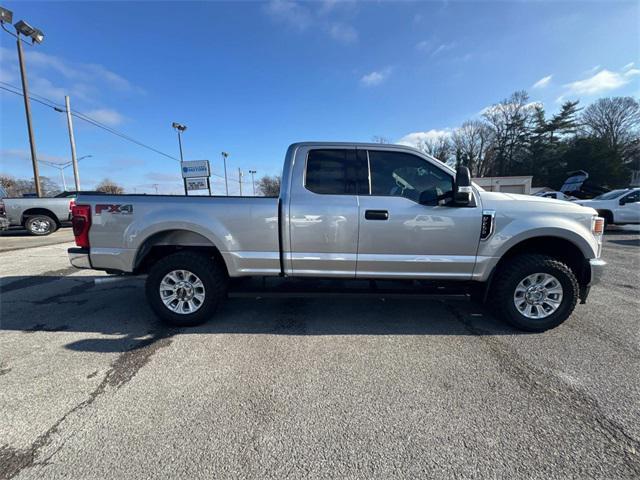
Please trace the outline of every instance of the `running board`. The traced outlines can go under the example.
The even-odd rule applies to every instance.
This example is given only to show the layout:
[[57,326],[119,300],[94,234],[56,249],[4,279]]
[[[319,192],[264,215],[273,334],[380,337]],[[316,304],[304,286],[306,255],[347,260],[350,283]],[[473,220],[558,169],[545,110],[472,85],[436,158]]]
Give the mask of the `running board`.
[[364,298],[368,299],[377,298],[387,298],[448,299],[464,299],[469,297],[470,289],[467,284],[458,282],[441,282],[435,283],[423,281],[407,280],[353,280],[262,277],[264,278],[233,279],[229,287],[228,296],[232,298]]

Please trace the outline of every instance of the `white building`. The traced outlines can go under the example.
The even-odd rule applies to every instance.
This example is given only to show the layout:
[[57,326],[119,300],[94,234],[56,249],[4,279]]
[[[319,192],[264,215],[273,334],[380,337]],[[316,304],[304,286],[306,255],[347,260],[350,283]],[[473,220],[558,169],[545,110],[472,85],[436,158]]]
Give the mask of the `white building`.
[[506,176],[504,177],[489,177],[473,178],[472,181],[488,191],[496,191],[508,193],[527,194],[531,194],[532,182],[532,176]]

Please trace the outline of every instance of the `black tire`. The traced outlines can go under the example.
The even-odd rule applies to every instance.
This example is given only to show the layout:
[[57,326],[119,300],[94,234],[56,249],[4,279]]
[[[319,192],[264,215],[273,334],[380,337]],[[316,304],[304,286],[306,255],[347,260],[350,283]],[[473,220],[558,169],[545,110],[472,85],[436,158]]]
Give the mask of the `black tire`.
[[[575,275],[569,267],[560,261],[549,256],[536,254],[524,254],[506,260],[496,273],[496,278],[489,300],[500,318],[519,329],[534,332],[540,332],[557,327],[569,317],[575,308],[579,295],[579,286]],[[546,273],[554,276],[562,286],[562,299],[557,310],[544,318],[538,319],[532,319],[527,317],[518,310],[514,301],[514,294],[517,286],[524,278],[535,273]]]
[[46,215],[42,214],[39,214],[28,217],[25,223],[25,227],[31,235],[40,236],[45,236],[50,234],[56,231],[58,227],[56,222],[50,217]]
[[604,219],[604,223],[603,230],[605,230],[612,225],[613,225],[613,216],[611,212],[609,211],[598,211],[599,216],[600,216]]
[[[160,319],[173,326],[193,326],[206,322],[213,314],[226,297],[227,291],[228,278],[225,268],[214,258],[203,254],[191,252],[180,252],[168,256],[161,259],[150,268],[145,287],[148,301],[151,307]],[[200,279],[204,287],[204,299],[198,309],[191,313],[178,313],[171,310],[164,304],[160,294],[160,286],[163,279],[166,275],[175,270],[185,270],[193,273]]]

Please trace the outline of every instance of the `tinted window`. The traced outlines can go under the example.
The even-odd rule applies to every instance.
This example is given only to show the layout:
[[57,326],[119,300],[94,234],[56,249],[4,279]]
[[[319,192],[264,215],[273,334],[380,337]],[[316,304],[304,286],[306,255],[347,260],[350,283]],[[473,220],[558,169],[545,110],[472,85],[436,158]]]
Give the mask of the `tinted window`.
[[320,194],[354,195],[358,193],[358,182],[362,191],[366,184],[366,173],[357,160],[355,150],[336,149],[334,150],[311,150],[308,155],[306,168],[305,187],[312,192]]
[[423,192],[429,190],[439,196],[450,195],[453,189],[453,177],[430,163],[412,154],[397,152],[369,151],[369,161],[371,173],[371,185],[372,195],[383,196],[400,196],[408,198],[417,202]]
[[632,193],[624,197],[624,199],[626,203],[632,203],[639,202],[640,200],[640,190]]

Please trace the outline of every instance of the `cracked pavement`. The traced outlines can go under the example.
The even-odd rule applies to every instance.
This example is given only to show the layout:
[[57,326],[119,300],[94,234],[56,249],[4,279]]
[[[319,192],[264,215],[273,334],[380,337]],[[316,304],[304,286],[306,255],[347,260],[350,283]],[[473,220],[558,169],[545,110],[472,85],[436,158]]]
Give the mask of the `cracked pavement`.
[[140,279],[95,286],[92,281],[102,273],[69,269],[65,243],[0,252],[0,479],[113,478],[386,478],[427,477],[480,478],[638,478],[640,474],[640,233],[636,227],[608,231],[603,256],[609,264],[603,281],[564,325],[544,334],[522,334],[496,321],[488,310],[465,301],[390,299],[364,302],[360,299],[231,299],[207,325],[189,329],[171,329],[159,324],[146,304]]

